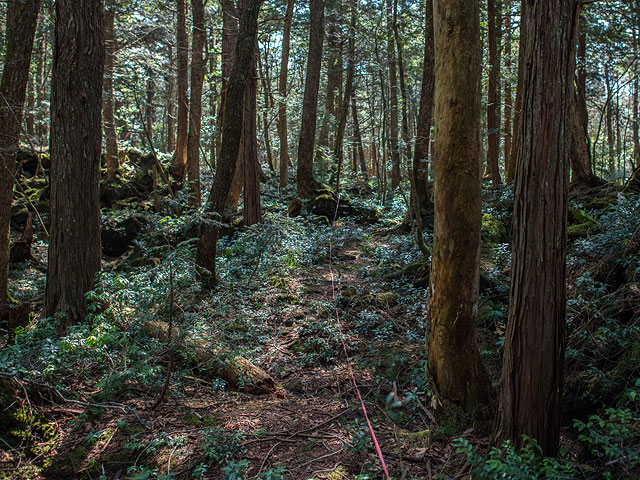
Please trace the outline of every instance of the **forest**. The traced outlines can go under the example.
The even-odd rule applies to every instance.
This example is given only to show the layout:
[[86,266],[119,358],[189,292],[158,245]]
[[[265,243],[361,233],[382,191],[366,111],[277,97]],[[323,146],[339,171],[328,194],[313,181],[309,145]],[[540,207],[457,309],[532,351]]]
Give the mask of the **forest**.
[[3,0],[0,13],[0,479],[219,479],[223,480],[640,479],[640,0]]

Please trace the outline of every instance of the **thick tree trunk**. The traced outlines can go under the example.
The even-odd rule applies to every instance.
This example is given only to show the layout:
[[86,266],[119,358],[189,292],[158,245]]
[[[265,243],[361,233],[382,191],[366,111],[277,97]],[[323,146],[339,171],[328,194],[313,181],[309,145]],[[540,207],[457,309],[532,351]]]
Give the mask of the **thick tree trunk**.
[[500,94],[499,90],[500,84],[500,66],[499,43],[500,33],[501,27],[499,21],[499,8],[496,8],[496,0],[487,0],[488,18],[489,73],[488,84],[487,135],[488,148],[487,153],[487,164],[488,174],[494,188],[502,184],[499,168],[500,113]]
[[278,132],[280,144],[280,160],[279,171],[280,175],[279,182],[280,189],[285,188],[288,183],[289,173],[288,169],[290,160],[289,156],[288,139],[287,112],[287,103],[286,101],[287,93],[288,66],[290,45],[291,27],[293,16],[294,0],[288,0],[283,33],[281,64],[278,89],[279,95],[278,118]]
[[388,37],[387,42],[387,56],[389,76],[389,89],[390,107],[389,121],[390,147],[392,163],[391,187],[392,193],[399,187],[401,179],[401,171],[399,145],[398,124],[398,92],[395,44],[393,36],[394,27],[393,23],[392,0],[386,0]]
[[478,0],[434,0],[435,64],[435,179],[434,188],[435,206],[434,231],[429,298],[430,328],[428,344],[428,368],[438,410],[442,411],[450,407],[439,402],[449,402],[456,405],[469,415],[481,417],[486,415],[484,408],[490,403],[490,383],[479,354],[476,329],[476,318],[478,306],[481,214],[480,145],[481,95],[481,50]]
[[0,82],[0,317],[5,317],[4,312],[9,303],[8,284],[9,254],[10,250],[10,215],[16,163],[26,91],[39,7],[39,0],[24,2],[17,0],[9,0],[7,5],[6,48],[2,78]]
[[414,187],[412,191],[416,196],[417,204],[421,212],[433,210],[428,183],[429,177],[428,161],[429,157],[430,133],[433,117],[434,100],[435,68],[434,36],[433,25],[433,1],[426,1],[425,18],[425,40],[421,91],[420,106],[417,125],[417,129],[413,162],[413,179]]
[[[228,198],[230,185],[235,172],[240,146],[243,121],[243,99],[255,50],[258,24],[257,20],[262,0],[245,0],[244,6],[240,22],[240,29],[235,54],[235,59],[226,92],[225,110],[223,114],[222,139],[219,159],[213,184],[210,191],[206,209],[213,222],[221,220]],[[215,265],[219,228],[210,222],[202,225],[197,249],[196,262],[203,282],[210,287],[217,283]]]
[[565,271],[567,220],[568,165],[570,120],[575,63],[574,50],[577,26],[579,0],[536,0],[523,3],[520,45],[524,67],[521,74],[520,133],[515,148],[516,159],[513,256],[511,274],[510,304],[507,329],[505,336],[499,438],[511,440],[515,445],[520,445],[524,434],[537,440],[545,456],[556,455],[559,440],[565,345]]
[[304,99],[303,100],[302,121],[298,151],[297,177],[296,177],[298,196],[302,198],[309,198],[320,186],[319,182],[315,179],[313,171],[313,161],[316,130],[318,93],[321,69],[324,32],[324,0],[310,0],[310,31],[308,60],[306,73]]
[[104,58],[103,11],[101,0],[58,0],[56,4],[55,45],[52,83],[51,116],[51,171],[50,236],[45,303],[45,314],[50,317],[59,314],[63,314],[62,325],[70,325],[84,320],[86,313],[86,292],[92,289],[95,275],[100,269],[101,254],[99,189],[101,146],[101,112]]
[[177,72],[178,106],[177,131],[176,146],[173,159],[171,172],[175,179],[180,182],[184,181],[186,172],[188,124],[189,108],[187,95],[188,87],[188,42],[186,28],[186,11],[185,0],[177,0]]
[[512,85],[511,81],[512,57],[512,48],[511,44],[512,40],[511,34],[512,22],[512,15],[511,0],[506,0],[505,5],[504,30],[505,39],[504,56],[504,118],[503,122],[504,126],[504,153],[505,179],[507,183],[511,183],[514,179],[508,175],[515,173],[511,165],[512,161],[511,155],[512,133]]
[[201,201],[200,168],[200,146],[202,115],[202,97],[205,69],[204,47],[206,38],[204,5],[202,0],[192,0],[193,27],[192,40],[191,83],[189,107],[189,125],[187,141],[187,168],[189,188],[189,204],[193,206],[199,206]]
[[104,68],[102,117],[106,148],[107,180],[113,180],[117,169],[119,165],[119,157],[114,110],[114,96],[113,83],[116,43],[114,27],[115,21],[115,5],[113,0],[109,0],[105,3],[104,26],[104,33],[105,53]]

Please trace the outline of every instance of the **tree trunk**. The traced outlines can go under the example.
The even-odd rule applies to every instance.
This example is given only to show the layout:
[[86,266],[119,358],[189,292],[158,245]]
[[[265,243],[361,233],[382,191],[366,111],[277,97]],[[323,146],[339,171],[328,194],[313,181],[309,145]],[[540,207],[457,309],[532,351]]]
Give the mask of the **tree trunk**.
[[147,67],[146,72],[147,79],[146,88],[145,115],[145,123],[144,125],[145,131],[142,135],[142,144],[149,143],[149,148],[152,149],[153,135],[154,113],[155,111],[154,106],[155,88],[154,73],[152,67]]
[[349,108],[351,102],[350,100],[353,93],[353,87],[355,68],[355,39],[356,11],[355,4],[352,13],[349,36],[349,45],[347,75],[344,91],[343,101],[339,110],[340,114],[336,136],[334,151],[334,156],[337,162],[336,193],[340,191],[341,172],[342,174],[344,151],[343,144]]
[[100,269],[101,254],[99,189],[101,146],[101,113],[104,58],[103,13],[102,0],[58,0],[56,4],[55,43],[52,84],[51,111],[51,164],[50,237],[45,302],[45,315],[63,314],[62,325],[70,325],[84,320],[86,313],[86,292],[92,289],[95,275]]
[[[212,216],[211,221],[221,221],[227,201],[231,182],[235,172],[240,146],[243,122],[243,99],[251,68],[257,36],[258,22],[258,16],[262,0],[245,0],[244,8],[241,16],[239,34],[235,54],[235,59],[226,92],[225,110],[223,114],[222,135],[220,154],[215,176],[207,202],[206,212]],[[215,224],[207,223],[202,225],[197,249],[196,262],[203,282],[210,287],[217,283],[215,266],[217,245],[219,229]]]
[[387,48],[387,55],[389,74],[389,84],[390,110],[389,121],[390,147],[392,163],[391,188],[393,193],[399,187],[401,179],[400,155],[398,141],[398,93],[395,46],[393,35],[394,27],[393,23],[392,0],[387,0],[386,6],[387,12],[387,27],[388,31]]
[[318,139],[318,149],[322,162],[326,164],[326,152],[320,150],[323,148],[327,150],[331,148],[330,135],[331,131],[337,124],[337,118],[341,101],[341,97],[338,91],[342,83],[342,71],[343,67],[342,58],[342,47],[341,24],[342,18],[340,10],[341,6],[339,1],[334,0],[329,2],[326,8],[327,12],[326,17],[327,41],[328,58],[327,59],[327,79],[325,101],[325,109]]
[[588,122],[588,113],[586,101],[586,70],[585,66],[586,56],[586,27],[583,14],[581,17],[578,36],[576,78],[573,101],[571,112],[571,136],[570,151],[571,185],[592,185],[597,179],[592,172],[591,163],[591,150],[589,145]]
[[576,36],[579,0],[535,0],[522,3],[521,30],[522,74],[520,78],[523,94],[520,100],[520,133],[515,149],[516,159],[513,256],[511,274],[510,304],[507,329],[505,334],[499,438],[511,440],[517,446],[522,445],[522,435],[527,435],[537,440],[545,456],[555,456],[559,441],[565,343],[564,333],[565,317],[565,273],[567,218],[568,167],[570,119],[575,64],[574,47]]
[[166,76],[167,88],[166,108],[167,114],[167,151],[171,153],[175,152],[176,145],[175,144],[175,90],[175,76],[173,72],[174,61],[173,59],[172,46],[167,46],[170,69]]
[[[640,164],[640,134],[639,130],[640,126],[639,107],[640,79],[640,72],[638,68],[638,64],[636,61],[634,68],[634,72],[632,106],[632,121],[633,161],[633,167],[637,169]],[[638,55],[638,29],[640,21],[636,18],[636,24],[634,27],[634,41],[633,43],[634,57]]]
[[606,118],[605,116],[607,135],[608,159],[608,171],[611,176],[615,171],[615,155],[614,150],[615,142],[613,130],[613,95],[611,86],[611,82],[609,64],[611,62],[607,62],[604,67],[605,77],[606,97],[607,101],[606,106]]
[[499,10],[496,6],[496,0],[487,0],[488,18],[489,73],[488,84],[487,132],[488,149],[487,152],[487,165],[489,177],[491,180],[493,188],[497,187],[502,184],[499,168],[500,113],[500,97],[499,90],[500,68],[499,39],[500,35]]
[[260,52],[257,49],[256,57],[258,61],[258,73],[261,79],[261,83],[263,96],[263,110],[262,114],[263,124],[263,137],[265,153],[267,164],[271,172],[275,173],[275,161],[273,156],[273,152],[271,147],[269,114],[273,105],[273,99],[270,94],[271,88],[268,53],[265,53],[264,66],[261,57]]
[[309,198],[320,186],[319,182],[315,179],[313,171],[313,161],[316,130],[318,93],[321,69],[324,31],[324,0],[310,0],[310,31],[308,60],[306,73],[304,99],[303,100],[302,120],[298,151],[297,184],[298,196],[302,198]]
[[177,0],[177,77],[178,99],[178,109],[177,130],[176,147],[173,159],[171,172],[175,179],[180,182],[184,181],[186,172],[187,152],[188,120],[189,110],[187,95],[188,89],[188,49],[188,42],[186,28],[186,13],[185,0]]
[[294,0],[288,0],[283,34],[281,66],[279,78],[278,132],[280,144],[280,161],[279,170],[280,174],[279,183],[280,189],[286,188],[288,182],[289,174],[288,170],[290,161],[289,157],[288,140],[287,111],[287,105],[286,101],[287,93],[288,66],[290,45],[291,27],[293,16],[294,4]]
[[357,156],[357,159],[360,165],[361,171],[366,180],[368,178],[368,171],[366,163],[364,151],[361,131],[358,117],[357,112],[357,104],[355,92],[352,96],[352,118],[354,127],[355,147],[355,152]]
[[20,131],[32,52],[39,8],[39,0],[24,2],[17,0],[9,0],[6,13],[6,46],[3,71],[0,83],[0,213],[0,274],[0,317],[5,317],[4,312],[10,301],[8,290],[8,279],[10,244],[10,214],[16,167],[16,157],[19,146]]
[[104,27],[104,35],[105,53],[104,68],[102,118],[106,147],[107,181],[114,180],[116,171],[119,165],[119,157],[114,110],[114,98],[113,83],[116,43],[114,27],[115,21],[115,4],[113,0],[109,0],[105,2]]
[[200,146],[202,115],[202,97],[205,69],[204,45],[206,40],[205,19],[205,14],[203,0],[192,0],[193,27],[192,40],[191,83],[189,107],[189,125],[187,141],[187,167],[189,187],[189,204],[196,207],[200,205],[201,199],[200,170]]
[[257,101],[256,58],[257,53],[257,45],[247,83],[243,103],[243,131],[240,146],[240,155],[243,165],[243,193],[244,207],[243,214],[245,225],[250,226],[261,222],[262,218],[261,214],[260,187],[258,172],[257,135],[257,128],[256,121],[257,109],[256,105]]
[[394,0],[393,11],[393,28],[394,38],[397,50],[399,76],[400,84],[400,89],[402,101],[402,138],[404,146],[404,153],[407,159],[411,158],[411,152],[409,126],[409,121],[408,109],[409,101],[405,77],[405,72],[403,54],[403,46],[401,41],[397,19],[397,6],[398,0]]
[[428,366],[432,388],[436,395],[438,412],[450,408],[443,401],[456,405],[469,415],[480,417],[486,415],[483,409],[490,403],[490,383],[479,354],[476,330],[476,317],[478,305],[481,214],[480,144],[481,96],[481,48],[478,0],[434,0],[435,64],[435,177],[434,190],[435,204],[434,233],[429,294],[430,332],[428,344]]
[[433,2],[428,0],[426,4],[425,15],[425,38],[421,94],[413,163],[413,179],[414,187],[412,191],[416,196],[417,204],[421,212],[433,210],[433,205],[431,201],[428,183],[429,177],[428,166],[430,139],[430,132],[433,119],[435,72],[434,32],[433,27]]
[[505,5],[504,32],[505,36],[504,61],[504,154],[505,178],[507,183],[511,183],[513,179],[511,175],[515,172],[511,166],[512,160],[511,155],[512,133],[512,83],[511,79],[512,59],[511,57],[512,53],[512,38],[511,34],[512,22],[512,15],[511,0],[506,0]]

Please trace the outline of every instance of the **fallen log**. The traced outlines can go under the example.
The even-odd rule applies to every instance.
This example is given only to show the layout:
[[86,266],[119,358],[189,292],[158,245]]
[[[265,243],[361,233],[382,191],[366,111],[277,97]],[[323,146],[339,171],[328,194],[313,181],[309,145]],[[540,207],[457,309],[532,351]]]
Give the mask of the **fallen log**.
[[[181,336],[181,332],[174,326],[171,338],[176,339],[180,338],[183,345],[193,353],[194,360],[197,365],[212,368],[213,375],[225,381],[233,389],[252,394],[265,394],[274,393],[277,388],[275,380],[263,370],[241,356],[236,356],[226,361],[221,361],[226,355],[221,349],[212,347],[206,340],[188,335]],[[166,322],[152,321],[146,321],[142,329],[151,337],[163,341],[168,340],[169,327]]]

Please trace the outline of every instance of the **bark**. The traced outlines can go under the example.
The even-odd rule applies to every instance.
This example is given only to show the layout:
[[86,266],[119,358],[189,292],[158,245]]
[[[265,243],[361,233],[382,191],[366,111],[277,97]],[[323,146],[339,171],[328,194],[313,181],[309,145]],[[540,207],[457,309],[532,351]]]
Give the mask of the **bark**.
[[500,25],[498,21],[499,17],[499,10],[496,6],[496,0],[487,0],[488,18],[489,75],[488,82],[487,133],[488,150],[487,151],[487,164],[488,174],[494,188],[502,184],[499,168],[500,113],[500,96],[499,92],[500,64],[499,47]]
[[300,136],[298,149],[297,182],[298,197],[307,198],[320,188],[319,182],[315,179],[313,171],[313,160],[316,131],[318,92],[319,88],[322,58],[324,30],[324,0],[310,0],[310,28],[308,60],[307,64]]
[[45,302],[45,314],[50,317],[62,313],[62,326],[84,321],[86,313],[86,292],[92,289],[95,275],[100,269],[101,254],[99,189],[101,146],[101,113],[104,59],[103,10],[101,0],[58,0],[56,4],[55,45],[52,84],[51,113],[51,164],[50,237]]
[[230,184],[235,172],[240,146],[243,121],[243,99],[250,72],[255,49],[258,25],[258,16],[262,0],[246,0],[240,21],[240,27],[234,62],[226,92],[225,112],[223,113],[222,138],[219,160],[211,190],[207,201],[206,212],[212,217],[212,221],[202,225],[197,249],[196,262],[203,281],[207,286],[213,286],[217,282],[215,266],[219,228],[214,222],[221,221],[229,193]]
[[479,354],[475,323],[478,305],[481,213],[481,191],[480,168],[481,156],[480,133],[481,107],[481,48],[478,0],[434,0],[435,72],[435,105],[434,122],[436,126],[435,149],[435,205],[434,232],[429,295],[430,333],[428,343],[428,370],[438,412],[448,408],[446,401],[456,405],[469,415],[480,417],[486,415],[484,409],[490,402],[490,383]]
[[187,168],[189,187],[189,204],[196,207],[200,205],[201,199],[200,170],[200,148],[202,113],[202,99],[205,68],[204,46],[206,38],[204,5],[202,0],[192,0],[193,27],[192,40],[191,81],[189,108],[189,125],[187,141]]
[[394,193],[400,184],[401,178],[400,155],[398,141],[398,93],[395,45],[393,35],[394,25],[392,10],[392,0],[387,0],[386,6],[387,10],[387,26],[388,30],[387,51],[387,57],[389,73],[389,96],[390,106],[389,121],[390,147],[392,163],[391,188]]
[[7,5],[6,46],[2,78],[0,82],[0,312],[4,318],[4,311],[10,300],[8,292],[8,276],[10,248],[10,214],[16,166],[16,157],[19,146],[20,131],[32,52],[39,8],[39,1],[23,2],[16,0],[10,0]]
[[511,75],[512,61],[511,57],[512,53],[511,41],[512,43],[511,31],[512,19],[511,0],[507,0],[505,4],[505,10],[504,31],[506,36],[505,40],[504,57],[504,118],[503,122],[504,126],[504,152],[505,178],[507,183],[511,183],[513,179],[512,175],[514,171],[511,165],[512,161],[511,155],[512,133],[512,90]]
[[293,16],[294,4],[294,0],[288,0],[283,34],[282,53],[278,93],[279,91],[278,125],[277,123],[280,146],[280,163],[279,168],[280,176],[279,183],[280,189],[286,188],[288,181],[289,173],[288,169],[290,160],[289,158],[288,137],[287,114],[287,102],[286,104],[287,90],[288,66],[290,45],[291,27]]
[[104,19],[104,37],[105,51],[104,68],[102,118],[106,147],[107,180],[113,180],[117,169],[119,165],[119,157],[114,110],[114,96],[113,83],[116,43],[114,27],[115,21],[115,4],[113,0],[109,0],[105,2]]
[[517,446],[521,445],[524,433],[537,440],[545,456],[555,456],[559,441],[565,345],[565,289],[569,138],[570,120],[575,63],[574,48],[576,37],[579,0],[536,0],[523,3],[520,46],[524,68],[521,75],[520,132],[515,148],[516,159],[513,256],[511,274],[510,304],[507,329],[505,334],[499,438],[511,440]]
[[428,166],[430,139],[430,132],[433,119],[434,97],[435,71],[434,35],[433,26],[433,1],[426,1],[425,18],[425,40],[420,104],[414,153],[413,166],[413,181],[414,187],[412,191],[416,196],[417,204],[421,212],[426,211],[432,211],[433,207],[430,197],[428,182],[429,178]]
[[516,163],[515,154],[519,140],[520,135],[521,105],[523,94],[523,85],[522,80],[525,67],[525,61],[523,49],[519,45],[518,64],[517,81],[515,103],[515,107],[513,117],[513,135],[511,140],[510,159],[509,163],[507,166],[506,178],[507,177],[511,183],[515,177]]
[[173,159],[171,172],[175,179],[180,182],[184,181],[186,172],[187,152],[188,120],[189,110],[187,94],[188,88],[188,42],[186,28],[186,13],[185,0],[177,0],[177,74],[178,108],[176,147]]

